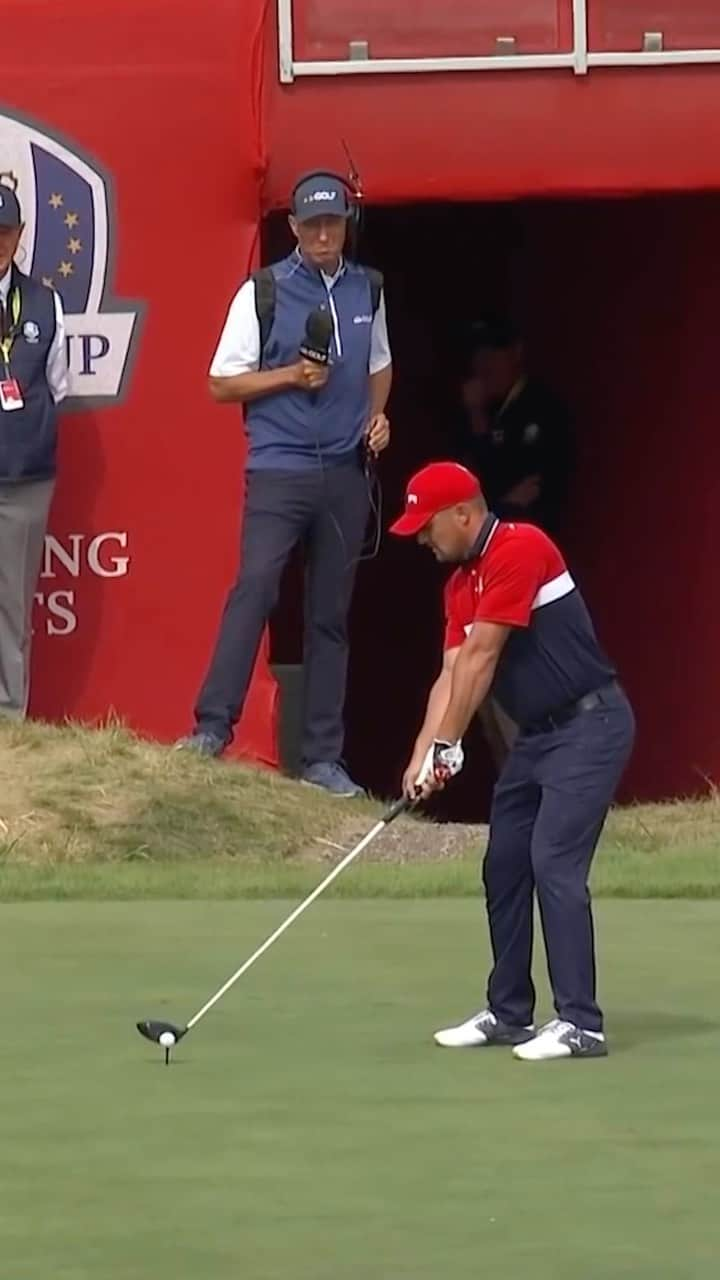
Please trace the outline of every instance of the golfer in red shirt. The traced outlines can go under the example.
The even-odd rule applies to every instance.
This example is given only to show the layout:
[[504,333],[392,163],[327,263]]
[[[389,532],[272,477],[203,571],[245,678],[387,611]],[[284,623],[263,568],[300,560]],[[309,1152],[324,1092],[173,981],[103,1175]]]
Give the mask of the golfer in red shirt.
[[[438,461],[414,475],[407,486],[404,513],[390,529],[395,534],[416,537],[438,560],[457,565],[445,588],[446,623],[443,666],[429,694],[425,718],[404,776],[404,791],[411,796],[439,789],[463,767],[462,739],[475,712],[490,693],[520,729],[494,790],[488,843],[483,872],[494,964],[488,983],[486,1007],[461,1024],[435,1033],[436,1043],[448,1047],[512,1046],[515,1057],[530,1060],[604,1056],[607,1052],[602,1013],[597,1003],[593,925],[588,880],[592,858],[610,805],[632,747],[635,717],[612,664],[599,646],[585,603],[555,543],[535,525],[499,521],[487,508],[477,477],[459,464]],[[531,968],[534,892],[538,899],[557,1018],[537,1028]]]

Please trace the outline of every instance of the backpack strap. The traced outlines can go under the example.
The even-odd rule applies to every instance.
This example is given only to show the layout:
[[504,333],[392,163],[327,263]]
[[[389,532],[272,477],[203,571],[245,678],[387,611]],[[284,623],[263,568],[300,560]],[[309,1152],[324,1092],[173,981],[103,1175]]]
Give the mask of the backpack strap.
[[264,267],[253,273],[252,277],[255,287],[255,306],[260,332],[260,365],[261,367],[264,352],[272,327],[274,319],[276,298],[276,284],[274,275],[270,267]]
[[[252,277],[255,287],[255,307],[260,330],[260,365],[262,365],[263,354],[273,325],[276,301],[276,281],[271,267],[264,267],[253,273]],[[379,305],[384,283],[383,273],[375,268],[365,267],[370,286],[372,315],[375,316]]]

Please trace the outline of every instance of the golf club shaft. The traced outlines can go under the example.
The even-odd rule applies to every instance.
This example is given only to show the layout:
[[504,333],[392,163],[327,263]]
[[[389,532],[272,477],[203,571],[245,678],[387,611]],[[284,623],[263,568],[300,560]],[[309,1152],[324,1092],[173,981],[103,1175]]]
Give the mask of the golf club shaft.
[[349,865],[355,860],[381,831],[401,813],[411,807],[411,802],[406,798],[397,801],[356,846],[341,860],[315,889],[286,919],[203,1006],[186,1025],[188,1032],[251,967]]

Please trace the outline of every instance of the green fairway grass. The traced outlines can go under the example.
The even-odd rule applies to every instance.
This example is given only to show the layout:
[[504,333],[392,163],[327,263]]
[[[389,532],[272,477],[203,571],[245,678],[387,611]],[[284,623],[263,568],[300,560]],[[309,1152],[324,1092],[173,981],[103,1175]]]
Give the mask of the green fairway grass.
[[[0,968],[3,994],[0,1039],[0,1278],[7,1280],[468,1280],[492,1276],[508,1280],[705,1280],[719,1273],[720,1245],[719,964],[720,902],[601,902],[597,908],[602,991],[613,1052],[606,1061],[518,1064],[507,1051],[441,1052],[430,1043],[433,1028],[469,1014],[482,1000],[488,957],[482,903],[447,899],[436,901],[329,901],[316,904],[180,1046],[171,1069],[133,1027],[147,1015],[183,1022],[295,904],[282,902],[19,903],[0,907]],[[540,1016],[552,1015],[543,983]]]
[[[97,862],[0,865],[0,902],[63,900],[224,899],[268,899],[307,896],[329,871],[331,863],[235,859],[114,863]],[[616,848],[608,843],[598,851],[593,864],[591,883],[595,896],[629,899],[665,898],[720,899],[720,855],[715,847],[672,847],[659,854],[638,849]],[[451,859],[372,863],[361,858],[328,887],[327,896],[354,899],[399,899],[457,897],[477,898],[481,891],[480,866],[487,839],[478,833],[474,853]]]

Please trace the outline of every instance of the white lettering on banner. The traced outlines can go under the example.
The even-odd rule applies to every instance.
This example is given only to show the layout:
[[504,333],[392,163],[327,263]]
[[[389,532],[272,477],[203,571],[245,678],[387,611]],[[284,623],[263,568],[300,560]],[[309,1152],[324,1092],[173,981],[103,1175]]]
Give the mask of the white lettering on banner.
[[[70,635],[77,629],[77,617],[74,610],[74,591],[58,591],[49,593],[44,599],[48,614],[46,630],[48,635]],[[43,600],[42,593],[36,597],[41,603]]]
[[[42,564],[35,600],[44,617],[41,626],[48,636],[67,636],[73,634],[81,623],[82,581],[87,578],[114,579],[128,576],[132,557],[128,553],[128,531],[105,531],[95,534],[71,533],[62,538],[49,534],[45,537]],[[43,585],[68,578],[78,580],[79,585],[77,593],[74,587],[57,589],[53,585],[46,590]]]

